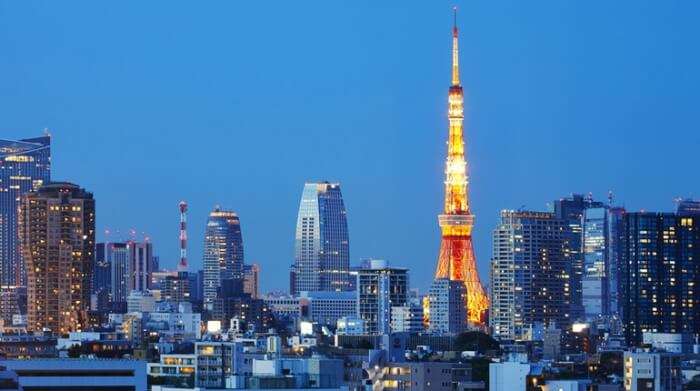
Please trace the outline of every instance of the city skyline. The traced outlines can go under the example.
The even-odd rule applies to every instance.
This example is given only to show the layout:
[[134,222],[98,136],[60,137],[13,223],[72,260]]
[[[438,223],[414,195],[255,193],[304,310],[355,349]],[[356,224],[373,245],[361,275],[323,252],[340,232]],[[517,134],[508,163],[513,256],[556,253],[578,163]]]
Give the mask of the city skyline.
[[[311,109],[297,106],[303,113],[291,115],[281,106],[272,107],[276,113],[290,116],[288,123],[254,124],[252,116],[230,122],[232,106],[237,116],[251,107],[236,100],[239,92],[208,86],[218,100],[213,108],[207,109],[184,97],[167,100],[181,111],[195,105],[197,115],[173,117],[185,120],[173,137],[169,127],[177,125],[163,105],[146,114],[126,103],[127,93],[117,87],[118,96],[109,98],[100,94],[97,76],[88,74],[86,84],[75,86],[76,92],[57,87],[60,104],[47,100],[53,95],[40,86],[45,80],[31,80],[17,99],[0,98],[8,113],[1,138],[13,139],[39,137],[44,126],[52,129],[52,178],[76,182],[93,192],[98,203],[98,242],[105,228],[147,231],[164,266],[173,270],[179,258],[179,217],[174,208],[181,199],[189,201],[191,210],[188,223],[190,269],[200,268],[205,217],[215,203],[237,211],[245,223],[247,260],[261,264],[262,291],[287,288],[287,276],[273,271],[287,267],[293,259],[295,217],[299,200],[298,188],[308,179],[342,182],[351,240],[352,265],[366,257],[387,258],[393,265],[410,268],[414,286],[427,291],[432,275],[440,238],[434,215],[440,212],[442,167],[446,104],[443,94],[449,67],[449,7],[444,4],[426,10],[425,29],[404,32],[396,27],[417,20],[417,6],[393,16],[381,8],[360,31],[359,42],[366,45],[372,32],[382,31],[381,45],[371,46],[372,66],[391,75],[383,86],[371,85],[352,74],[367,65],[336,49],[329,49],[335,60],[344,59],[343,72],[348,78],[329,91],[330,103],[312,99],[311,91],[319,86],[303,71],[283,91],[286,98],[298,95],[332,115],[349,118],[348,125],[333,124],[332,135],[321,125],[308,126],[303,119]],[[662,166],[648,163],[644,155],[654,148],[663,154],[658,161],[672,158],[691,171],[693,159],[685,154],[699,140],[693,126],[690,92],[698,86],[698,76],[689,72],[699,59],[689,54],[685,57],[687,69],[673,75],[662,72],[660,59],[632,69],[610,98],[584,66],[629,65],[611,52],[615,44],[596,41],[614,30],[612,21],[602,17],[602,32],[592,38],[601,48],[566,49],[556,39],[546,38],[532,49],[545,58],[539,63],[531,59],[537,54],[519,53],[531,72],[535,65],[545,65],[554,75],[524,72],[515,64],[498,64],[499,50],[507,51],[502,37],[477,33],[485,24],[479,20],[480,12],[492,15],[498,11],[475,5],[461,5],[463,83],[467,102],[468,155],[471,163],[472,197],[476,216],[475,244],[481,279],[487,281],[491,236],[501,209],[546,208],[545,203],[570,194],[593,192],[596,199],[603,199],[610,189],[628,210],[673,210],[673,197],[698,195],[699,185],[685,175],[669,174],[664,188],[648,188],[648,179],[667,174]],[[282,143],[301,136],[296,148],[309,141],[326,164],[318,164],[318,159],[296,155],[284,145],[271,147],[278,161],[267,163],[251,152],[270,146],[261,135],[267,131],[282,139]],[[105,121],[76,109],[91,94],[125,107],[116,111],[96,110]],[[146,87],[149,98],[164,97],[173,90],[155,91],[177,75],[168,73]],[[426,78],[392,68],[401,65],[395,56],[418,62]],[[570,85],[563,70],[582,73],[593,87]],[[608,61],[584,59],[580,69],[574,66],[573,58],[588,53],[613,55]],[[548,25],[536,30],[534,20],[517,19],[526,25],[525,37],[545,35]],[[152,75],[160,62],[147,55],[139,76]],[[652,32],[666,32],[665,39],[683,39],[663,24],[652,24]],[[630,29],[644,37],[639,23],[651,16],[633,14]],[[634,58],[643,56],[635,39],[623,51]],[[572,152],[591,158],[562,164]],[[28,53],[16,47],[10,57],[19,62]],[[36,34],[22,38],[10,33],[12,42],[32,42]],[[63,53],[52,53],[63,67],[70,63]],[[202,163],[223,166],[202,174]],[[561,91],[569,95],[566,104],[553,99]],[[15,71],[12,61],[2,61],[0,69]],[[587,119],[592,101],[597,114],[598,120]],[[407,86],[421,99],[402,97]],[[94,56],[101,62],[111,58],[99,49]],[[210,90],[190,84],[194,96]],[[538,108],[525,104],[535,97],[543,100]],[[511,119],[498,119],[499,109],[508,111]],[[26,72],[45,68],[39,63],[31,63]],[[347,14],[338,16],[344,29],[349,22]],[[85,37],[81,43],[89,49],[96,43]],[[131,113],[107,125],[122,110]],[[353,103],[361,109],[345,112],[342,108]],[[83,46],[66,41],[62,43],[77,51]],[[139,205],[133,188],[147,192],[138,199]],[[602,107],[617,103],[617,113]],[[495,71],[501,71],[506,80],[498,82]],[[25,99],[38,99],[37,107],[27,104]],[[116,39],[98,28],[98,36]],[[223,153],[234,151],[234,164]],[[401,40],[397,48],[388,46],[395,39]],[[68,34],[78,33],[68,26],[62,26]],[[145,21],[137,21],[137,28],[146,29]],[[349,47],[350,53],[358,54],[360,47]],[[602,74],[602,80],[613,80],[613,75]],[[556,54],[573,56],[557,61]],[[589,34],[589,26],[575,26]],[[219,149],[227,141],[233,149]],[[89,63],[78,59],[81,70]],[[657,136],[662,124],[665,138]],[[183,17],[175,8],[172,17]],[[223,84],[238,85],[230,78]],[[386,120],[401,113],[402,119]],[[660,100],[665,96],[674,108]],[[19,28],[13,22],[8,31]],[[228,36],[214,39],[218,44]],[[249,94],[249,86],[239,94]],[[484,69],[498,65],[493,72]]]

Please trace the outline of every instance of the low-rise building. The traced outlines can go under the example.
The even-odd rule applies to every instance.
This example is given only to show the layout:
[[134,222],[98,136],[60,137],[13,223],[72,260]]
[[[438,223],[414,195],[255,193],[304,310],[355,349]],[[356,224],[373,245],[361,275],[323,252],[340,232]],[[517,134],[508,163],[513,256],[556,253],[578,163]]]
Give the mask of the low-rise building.
[[106,391],[111,390],[138,391],[147,390],[146,367],[146,362],[137,360],[107,359],[34,359],[30,360],[1,360],[0,365],[17,373],[19,384],[26,390],[40,390],[44,391],[61,390],[79,390]]
[[416,303],[410,303],[403,306],[398,306],[392,307],[391,324],[391,328],[392,332],[399,332],[418,333],[424,331],[423,314],[423,310],[422,306]]
[[680,391],[683,387],[683,379],[681,369],[681,355],[674,353],[636,350],[624,353],[624,370],[623,374],[624,378],[624,386],[626,391]]
[[337,320],[336,330],[337,334],[342,335],[363,335],[365,332],[365,325],[363,320],[358,318],[354,316],[348,317],[343,317]]
[[[406,363],[390,363],[380,368],[368,369],[370,376],[371,383],[377,385],[386,390],[396,390],[400,389],[450,391],[457,389],[484,389],[484,383],[475,384],[472,382],[471,367],[467,364],[444,362],[408,362]],[[462,388],[457,388],[460,384]]]
[[336,388],[341,386],[343,381],[343,361],[339,359],[331,359],[323,357],[315,356],[308,358],[253,359],[253,373],[248,382],[250,388],[268,388],[275,384],[288,388]]
[[158,363],[147,363],[147,374],[151,380],[150,383],[154,384],[188,388],[194,387],[194,381],[197,364],[196,355],[192,354],[161,354],[160,359]]
[[339,292],[301,292],[299,299],[300,312],[301,318],[322,325],[336,325],[339,318],[355,316],[357,311],[357,300],[355,292],[347,291],[341,291]]
[[504,391],[525,390],[526,386],[527,378],[530,373],[531,366],[527,363],[512,361],[505,361],[507,362],[491,363],[489,365],[489,391]]

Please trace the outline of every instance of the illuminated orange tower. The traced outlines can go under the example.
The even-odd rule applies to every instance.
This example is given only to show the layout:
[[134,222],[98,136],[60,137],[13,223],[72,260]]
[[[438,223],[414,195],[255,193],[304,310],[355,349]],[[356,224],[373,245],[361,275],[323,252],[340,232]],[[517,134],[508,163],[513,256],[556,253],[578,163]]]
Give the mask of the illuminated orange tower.
[[468,195],[468,181],[463,132],[464,107],[463,100],[463,91],[459,78],[459,70],[458,31],[456,23],[456,6],[455,10],[455,22],[453,30],[452,69],[452,81],[449,91],[448,101],[449,105],[448,116],[449,122],[448,151],[445,172],[445,191],[444,212],[438,217],[441,230],[441,243],[436,278],[447,278],[464,282],[467,292],[467,311],[468,321],[474,325],[483,325],[489,304],[487,296],[478,275],[472,241],[472,229],[475,218],[471,213]]

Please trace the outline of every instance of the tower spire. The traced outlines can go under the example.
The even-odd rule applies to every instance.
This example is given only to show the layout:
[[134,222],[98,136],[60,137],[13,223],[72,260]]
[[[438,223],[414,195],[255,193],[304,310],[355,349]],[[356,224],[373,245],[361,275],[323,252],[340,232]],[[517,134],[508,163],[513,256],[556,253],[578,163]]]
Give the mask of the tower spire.
[[459,74],[459,59],[458,39],[457,16],[457,8],[455,5],[453,8],[454,15],[453,34],[452,66],[452,85],[456,86],[460,85]]

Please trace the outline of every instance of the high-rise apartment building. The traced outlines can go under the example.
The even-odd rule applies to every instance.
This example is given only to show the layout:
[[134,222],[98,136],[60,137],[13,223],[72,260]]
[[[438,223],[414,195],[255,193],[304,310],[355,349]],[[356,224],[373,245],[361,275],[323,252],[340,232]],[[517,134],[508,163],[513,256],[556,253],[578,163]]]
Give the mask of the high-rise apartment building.
[[349,243],[347,223],[347,215],[339,183],[319,182],[321,183],[306,183],[303,190],[298,214],[295,237],[295,260],[291,272],[290,291],[293,295],[303,291],[344,291],[350,289],[349,272]]
[[378,260],[373,260],[370,268],[358,270],[357,279],[357,316],[365,322],[366,332],[370,334],[388,334],[391,330],[391,321],[392,307],[407,305],[408,298],[409,282],[407,269],[389,267],[386,261]]
[[217,291],[221,286],[223,280],[235,279],[242,281],[244,268],[244,255],[242,234],[240,220],[236,213],[216,207],[209,215],[205,233],[203,265],[204,269],[203,276],[203,299],[207,310],[213,310],[213,304],[217,297]]
[[623,244],[620,280],[620,303],[627,344],[636,345],[641,343],[644,332],[700,334],[700,288],[700,217],[692,214],[656,213],[652,212],[625,213],[623,221]]
[[20,231],[22,254],[27,265],[28,285],[28,331],[39,331],[46,328],[58,334],[82,330],[88,323],[87,313],[90,303],[90,285],[95,245],[95,203],[92,194],[71,183],[57,182],[44,185],[38,189],[22,196],[20,212]]
[[429,323],[428,332],[435,334],[458,334],[462,332],[467,328],[466,295],[466,288],[462,282],[443,278],[441,279],[435,279],[430,288],[428,293],[429,307]]
[[556,218],[553,213],[526,211],[505,211],[501,212],[499,224],[493,233],[493,255],[491,265],[491,300],[490,323],[495,338],[506,340],[523,339],[531,327],[537,323],[545,325],[555,324],[559,327],[565,327],[571,323],[570,308],[571,293],[570,282],[571,267],[569,245],[570,234],[568,221]]
[[50,181],[51,156],[50,151],[50,136],[46,136],[15,141],[9,140],[0,140],[0,285],[9,287],[16,286],[26,286],[26,277],[25,264],[22,260],[18,229],[18,214],[21,196],[29,191],[36,190],[42,185]]
[[259,280],[260,268],[258,264],[250,264],[248,265],[244,265],[244,280],[243,289],[244,293],[248,294],[254,299],[259,298]]

